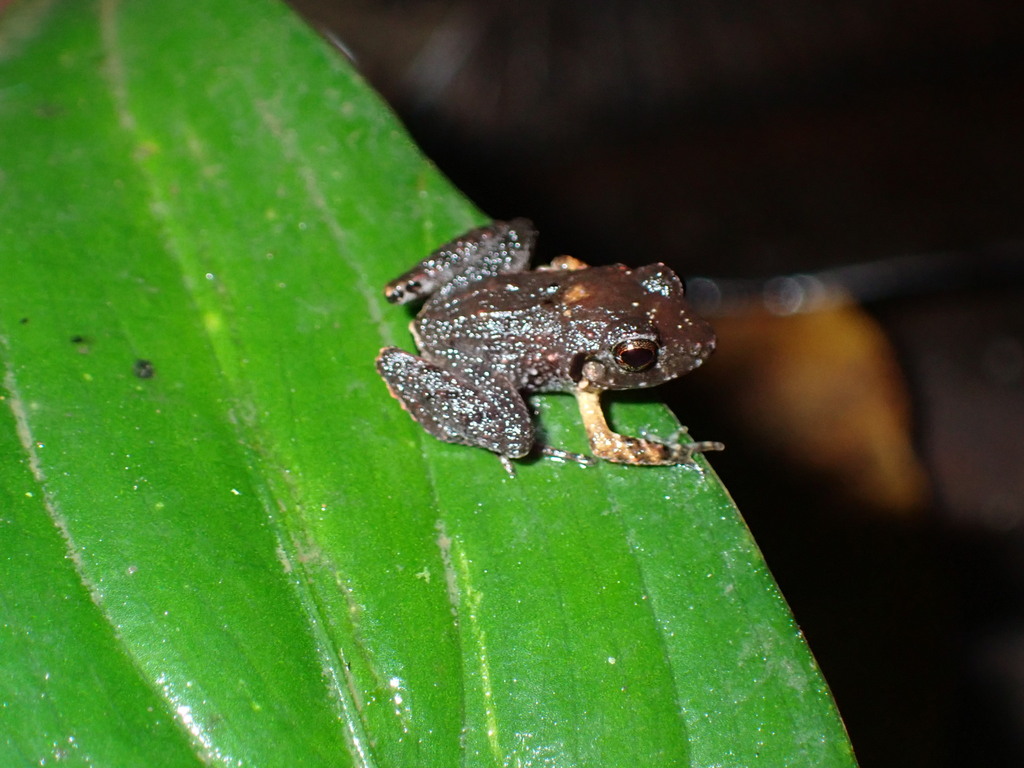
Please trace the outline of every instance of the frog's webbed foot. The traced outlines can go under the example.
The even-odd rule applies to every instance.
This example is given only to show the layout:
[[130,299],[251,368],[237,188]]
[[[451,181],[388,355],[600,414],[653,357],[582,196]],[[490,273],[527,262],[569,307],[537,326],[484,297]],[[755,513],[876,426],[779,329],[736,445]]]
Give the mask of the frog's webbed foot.
[[[556,461],[564,463],[574,463],[582,467],[594,466],[595,462],[593,458],[589,456],[551,447],[546,445],[535,444],[532,453]],[[516,470],[511,458],[503,454],[497,454],[503,467],[511,479],[516,477]]]
[[611,430],[607,423],[600,402],[600,391],[590,388],[586,380],[582,380],[575,392],[583,422],[587,431],[591,449],[596,457],[615,463],[646,465],[669,465],[693,463],[693,454],[724,449],[724,445],[718,442],[706,441],[687,444],[668,444],[622,435]]
[[388,347],[381,350],[376,362],[377,369],[394,397],[427,432],[443,441],[481,447],[507,458],[520,458],[528,454],[534,443],[534,427],[528,407],[519,393],[511,386],[503,386],[497,381],[490,386],[472,382],[456,373],[396,347]]
[[462,289],[467,285],[500,274],[524,270],[529,261],[537,234],[532,224],[528,219],[518,218],[509,222],[495,221],[489,225],[476,228],[443,245],[408,271],[386,285],[384,291],[386,299],[391,303],[402,304],[437,293],[443,296]]
[[[585,455],[554,448],[546,445],[535,445],[533,452],[543,457],[565,463],[571,462],[583,467],[591,466],[596,462],[590,457]],[[499,452],[498,456],[503,467],[510,478],[516,478],[516,469],[510,457]]]
[[543,456],[558,461],[566,463],[574,463],[585,467],[594,465],[594,461],[591,457],[586,455],[555,448],[545,445],[540,445],[537,450]]

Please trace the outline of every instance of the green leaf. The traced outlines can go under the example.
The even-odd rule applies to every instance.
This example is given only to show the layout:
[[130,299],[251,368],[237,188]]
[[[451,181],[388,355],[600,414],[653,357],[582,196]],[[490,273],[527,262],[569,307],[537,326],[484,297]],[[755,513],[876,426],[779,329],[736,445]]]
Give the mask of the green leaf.
[[[0,356],[3,368],[0,446],[0,764],[319,766],[849,766],[855,762],[824,681],[728,495],[710,470],[521,463],[514,479],[485,451],[439,443],[408,419],[375,375],[372,359],[384,344],[411,346],[405,310],[384,306],[380,287],[439,243],[484,219],[416,150],[388,110],[338,55],[282,6],[268,0],[33,2],[9,9],[0,32]],[[571,398],[546,396],[537,403],[552,443],[580,451],[584,441]],[[676,423],[658,404],[619,401],[611,412],[623,430],[669,434]]]

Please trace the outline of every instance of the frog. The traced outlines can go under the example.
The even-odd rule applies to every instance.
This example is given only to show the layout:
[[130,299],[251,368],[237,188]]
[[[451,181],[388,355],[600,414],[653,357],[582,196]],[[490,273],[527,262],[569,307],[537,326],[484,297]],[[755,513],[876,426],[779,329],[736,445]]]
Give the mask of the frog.
[[550,264],[529,269],[538,233],[529,219],[520,218],[478,226],[443,245],[384,287],[385,300],[393,304],[424,302],[409,326],[419,355],[391,345],[381,349],[375,365],[393,397],[430,434],[443,441],[482,448],[497,454],[511,475],[511,461],[534,453],[591,464],[591,458],[538,444],[537,429],[526,398],[534,393],[569,392],[575,396],[593,456],[612,463],[635,465],[693,464],[695,454],[723,449],[721,442],[665,442],[615,433],[608,424],[599,398],[605,391],[647,389],[684,375],[700,366],[714,350],[717,339],[711,326],[687,305],[682,280],[662,262],[631,269],[622,264],[591,266],[572,256],[557,256]]

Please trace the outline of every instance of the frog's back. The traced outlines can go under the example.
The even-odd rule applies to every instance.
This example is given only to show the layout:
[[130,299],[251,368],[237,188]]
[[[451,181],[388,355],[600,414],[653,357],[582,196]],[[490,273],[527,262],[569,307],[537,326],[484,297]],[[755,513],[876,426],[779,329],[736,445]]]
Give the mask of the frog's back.
[[570,275],[564,271],[549,270],[498,276],[486,279],[446,298],[436,297],[426,303],[413,325],[421,355],[462,371],[473,378],[481,376],[504,377],[516,387],[527,391],[562,390],[571,388],[558,381],[568,319],[559,308],[559,296]]

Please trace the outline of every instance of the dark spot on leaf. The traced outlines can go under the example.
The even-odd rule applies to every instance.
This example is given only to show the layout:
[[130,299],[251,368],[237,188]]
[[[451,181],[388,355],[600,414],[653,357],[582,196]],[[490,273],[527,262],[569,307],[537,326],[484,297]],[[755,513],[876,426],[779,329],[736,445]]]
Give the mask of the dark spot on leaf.
[[142,359],[135,360],[133,367],[133,372],[135,376],[141,379],[147,379],[152,378],[155,374],[155,369],[153,364],[150,360]]
[[78,353],[84,355],[90,354],[91,350],[89,345],[90,341],[88,337],[76,334],[69,339],[72,344],[76,345]]

